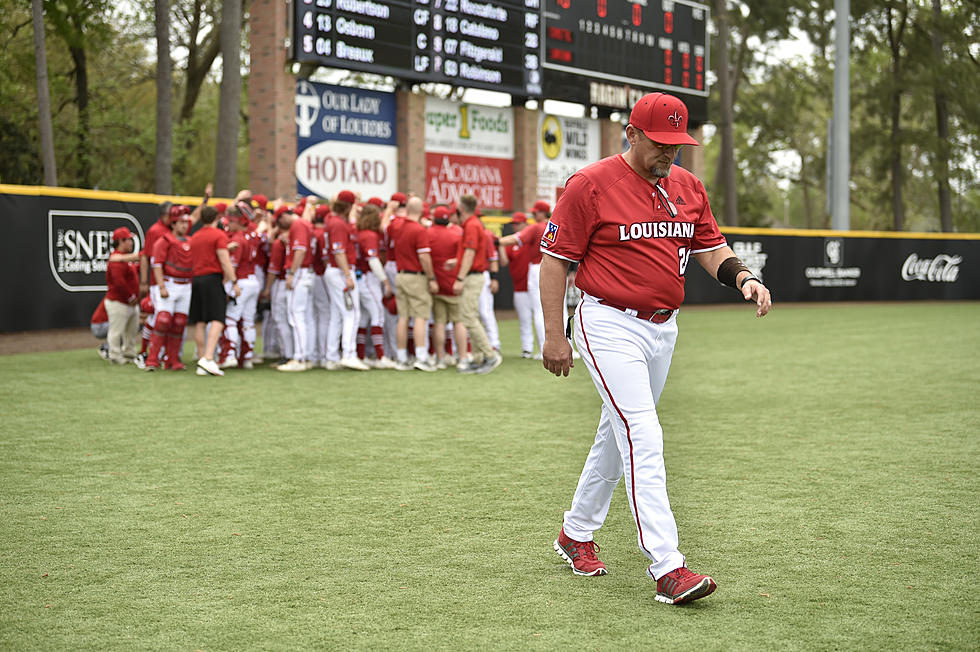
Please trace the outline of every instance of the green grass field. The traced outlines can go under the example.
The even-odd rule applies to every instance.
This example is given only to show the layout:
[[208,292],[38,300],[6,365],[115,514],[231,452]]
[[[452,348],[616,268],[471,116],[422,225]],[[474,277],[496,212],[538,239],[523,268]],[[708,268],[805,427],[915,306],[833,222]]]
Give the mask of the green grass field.
[[[670,496],[689,566],[715,576],[720,589],[705,600],[678,608],[656,603],[621,485],[598,541],[611,574],[600,578],[575,578],[551,548],[594,433],[600,402],[582,363],[564,380],[548,375],[536,362],[509,357],[490,376],[385,372],[232,372],[222,379],[109,367],[91,350],[0,357],[0,650],[138,649],[142,650],[437,649],[970,650],[980,648],[980,303],[779,307],[761,321],[750,307],[681,311],[678,348],[660,407],[665,433]],[[518,350],[516,322],[503,322],[505,352]]]

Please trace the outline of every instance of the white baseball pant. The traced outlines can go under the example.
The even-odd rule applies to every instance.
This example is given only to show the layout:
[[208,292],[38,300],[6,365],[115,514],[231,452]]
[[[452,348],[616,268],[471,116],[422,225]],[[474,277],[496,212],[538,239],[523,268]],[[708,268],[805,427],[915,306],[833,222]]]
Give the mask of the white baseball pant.
[[668,500],[663,449],[663,434],[656,409],[667,375],[677,335],[676,312],[662,325],[638,319],[617,309],[599,304],[594,298],[583,295],[575,320],[575,339],[603,403],[595,441],[588,455],[569,510],[565,512],[563,525],[565,534],[574,540],[589,541],[604,522],[615,487],[624,475],[629,505],[636,525],[640,550],[652,563],[650,569],[656,579],[684,564],[684,557],[679,551],[676,525]]
[[[360,298],[356,283],[352,290],[345,292],[345,276],[339,267],[329,267],[326,271],[325,275],[330,302],[330,317],[327,338],[327,361],[336,362],[343,358],[351,358],[356,357],[356,333],[360,317]],[[352,307],[347,308],[345,294],[349,295]]]
[[288,320],[288,302],[287,298],[288,292],[284,279],[276,279],[271,287],[270,296],[272,318],[276,329],[276,337],[278,341],[281,356],[291,360],[293,356],[293,347],[292,332]]
[[158,287],[154,285],[152,289],[156,291],[157,297],[154,302],[155,309],[155,313],[168,312],[172,315],[180,313],[186,315],[188,314],[191,297],[191,283],[177,283],[166,277],[164,279],[164,286],[168,292],[168,297],[164,298],[160,296]]
[[330,303],[325,276],[315,274],[312,289],[314,325],[314,341],[312,351],[312,361],[319,362],[326,360],[327,339],[330,315]]
[[533,314],[530,293],[526,291],[515,291],[513,295],[514,306],[518,316],[521,347],[522,352],[533,352],[535,338],[533,324]]
[[494,310],[494,295],[491,291],[491,281],[489,271],[483,271],[484,283],[478,302],[480,319],[484,326],[487,336],[492,348],[499,351],[500,349],[500,343],[499,330]]
[[303,362],[308,361],[311,353],[309,347],[311,343],[310,326],[310,316],[311,293],[313,278],[312,270],[308,268],[299,268],[293,279],[293,289],[287,292],[288,319],[293,341],[293,359]]
[[[383,311],[384,319],[384,348],[386,357],[393,360],[397,358],[397,327],[398,317],[386,309]],[[384,270],[389,282],[391,288],[395,288],[395,281],[397,274],[397,266],[393,259],[384,264]]]
[[[255,326],[255,317],[258,298],[261,291],[258,280],[254,274],[238,280],[240,295],[233,303],[229,303],[226,308],[225,329],[225,338],[231,342],[235,358],[246,359],[251,359],[256,337]],[[243,358],[243,348],[239,339],[238,323],[240,319],[243,323],[242,332],[245,342],[248,346],[248,350]],[[230,296],[234,296],[229,286],[226,290]]]

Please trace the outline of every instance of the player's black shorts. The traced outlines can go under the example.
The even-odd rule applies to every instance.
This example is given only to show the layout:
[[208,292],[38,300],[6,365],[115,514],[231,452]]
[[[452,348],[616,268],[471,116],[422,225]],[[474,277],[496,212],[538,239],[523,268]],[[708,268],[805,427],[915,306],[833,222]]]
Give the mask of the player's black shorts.
[[225,319],[226,295],[223,285],[223,277],[221,273],[193,277],[191,299],[188,317],[188,323],[207,322],[217,321],[223,323]]

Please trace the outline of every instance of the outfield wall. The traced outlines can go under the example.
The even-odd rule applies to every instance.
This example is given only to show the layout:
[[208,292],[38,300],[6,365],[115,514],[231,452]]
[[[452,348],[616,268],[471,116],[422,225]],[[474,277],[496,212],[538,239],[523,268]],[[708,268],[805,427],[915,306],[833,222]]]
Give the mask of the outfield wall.
[[[157,205],[164,200],[193,205],[201,198],[38,187],[0,185],[0,219],[5,237],[0,244],[5,277],[0,289],[0,332],[85,326],[105,291],[105,265],[110,251],[109,234],[124,225],[137,234],[139,247],[148,228],[157,218]],[[722,228],[732,246],[745,263],[771,287],[775,301],[917,300],[980,300],[980,234],[945,234],[820,231]],[[719,285],[694,263],[687,271],[687,303],[740,302],[741,298],[732,290]],[[509,275],[503,271],[497,309],[513,308]],[[509,220],[490,217],[485,220],[495,231]]]

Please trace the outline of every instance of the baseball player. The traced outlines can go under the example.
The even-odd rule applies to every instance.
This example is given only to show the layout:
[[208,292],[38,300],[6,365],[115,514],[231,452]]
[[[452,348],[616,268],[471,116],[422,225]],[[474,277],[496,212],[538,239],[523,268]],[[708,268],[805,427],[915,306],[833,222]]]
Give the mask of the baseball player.
[[[540,271],[542,256],[539,244],[547,226],[550,213],[550,205],[543,200],[535,203],[531,211],[535,222],[512,234],[499,239],[498,246],[507,247],[528,247],[527,291],[532,321],[539,345],[544,341],[544,321],[541,306],[539,285]],[[536,359],[541,359],[541,352],[532,355]]]
[[[109,325],[107,337],[109,347],[108,360],[115,364],[136,363],[136,344],[139,337],[139,327],[137,305],[139,301],[139,279],[133,265],[127,262],[110,260],[107,264],[106,279],[108,290],[105,297],[105,305]],[[127,227],[119,227],[113,231],[111,237],[114,253],[127,254],[133,252],[135,237]]]
[[191,296],[191,285],[193,277],[193,265],[190,246],[187,236],[191,221],[189,213],[181,213],[171,224],[171,231],[158,238],[151,255],[151,267],[158,296],[155,306],[153,331],[148,356],[145,365],[147,371],[159,370],[161,349],[165,349],[168,369],[180,371],[185,369],[180,359],[184,333],[187,322]]
[[499,288],[499,253],[498,248],[495,244],[496,238],[494,233],[485,228],[485,236],[487,255],[487,269],[484,273],[484,283],[479,300],[479,309],[480,319],[484,327],[491,346],[495,352],[500,352],[500,343],[499,330],[494,309],[494,297]]
[[314,252],[312,265],[314,276],[312,291],[312,305],[314,321],[314,342],[312,350],[312,359],[317,367],[325,367],[330,315],[330,302],[325,275],[327,255],[325,245],[325,222],[329,213],[329,207],[322,203],[316,206],[314,217],[314,233],[313,242]]
[[[512,281],[514,306],[518,316],[522,358],[532,358],[534,345],[533,313],[529,293],[527,289],[530,255],[531,251],[539,251],[539,241],[522,245],[518,243],[508,245],[500,244],[500,257],[501,263],[507,266]],[[518,211],[513,214],[511,224],[515,234],[528,227],[526,213]]]
[[285,286],[286,274],[286,242],[289,233],[279,227],[280,219],[283,213],[287,212],[286,207],[281,207],[275,216],[277,226],[270,235],[269,254],[265,288],[262,295],[270,300],[270,311],[275,328],[275,336],[279,346],[280,358],[277,362],[276,366],[284,364],[293,358],[292,335],[288,322],[287,290]]
[[641,551],[649,560],[647,575],[656,582],[656,600],[674,605],[705,597],[717,588],[713,578],[688,570],[678,546],[677,529],[667,496],[662,433],[657,410],[677,335],[677,311],[683,299],[686,267],[692,256],[711,275],[755,303],[759,318],[771,309],[770,293],[733,254],[714,220],[703,185],[693,174],[672,164],[681,146],[698,144],[687,134],[688,110],[680,98],[654,92],[636,102],[626,129],[629,151],[590,165],[571,176],[542,237],[541,295],[546,331],[542,365],[557,376],[567,376],[574,363],[562,316],[568,263],[580,262],[575,282],[583,294],[575,315],[575,339],[603,403],[597,433],[554,547],[577,575],[606,575],[607,569],[597,557],[593,536],[606,518],[614,488],[623,476]]
[[383,329],[385,309],[383,305],[384,298],[392,295],[393,289],[389,282],[380,259],[381,233],[381,216],[379,208],[374,204],[369,203],[360,208],[357,214],[357,235],[358,251],[357,270],[360,276],[357,282],[361,305],[360,320],[356,341],[358,358],[364,360],[368,336],[374,351],[374,364],[376,368],[394,368],[394,361],[384,355],[384,334]]
[[356,282],[356,272],[357,248],[347,220],[357,197],[350,190],[342,190],[332,204],[332,211],[325,223],[325,247],[328,265],[325,276],[330,302],[330,316],[327,338],[327,370],[335,370],[342,367],[365,372],[371,368],[356,356],[356,333],[360,318],[360,297]]
[[[394,246],[397,232],[405,218],[407,198],[404,193],[396,192],[385,206],[382,215],[382,228],[385,234],[383,239],[385,258],[384,269],[390,285],[394,289],[397,273],[397,266],[395,262]],[[394,360],[397,356],[397,314],[387,309],[385,315],[384,333],[385,339],[385,353],[388,358]]]
[[313,279],[312,269],[313,249],[313,233],[312,218],[315,208],[312,202],[303,207],[302,216],[288,211],[281,214],[280,220],[284,228],[288,229],[288,235],[284,266],[286,273],[285,286],[286,292],[287,316],[292,342],[293,355],[289,361],[277,367],[278,370],[290,372],[305,371],[311,368],[309,364],[310,350],[309,318],[312,300],[311,294]]
[[[252,369],[251,359],[256,337],[255,324],[256,307],[261,289],[255,273],[256,265],[256,254],[260,238],[248,231],[249,220],[238,208],[234,207],[228,210],[230,241],[239,245],[230,251],[231,262],[236,272],[236,278],[242,294],[227,306],[225,321],[225,336],[230,346],[221,368],[237,367],[241,360],[243,368]],[[240,319],[242,323],[241,338],[238,329]]]

